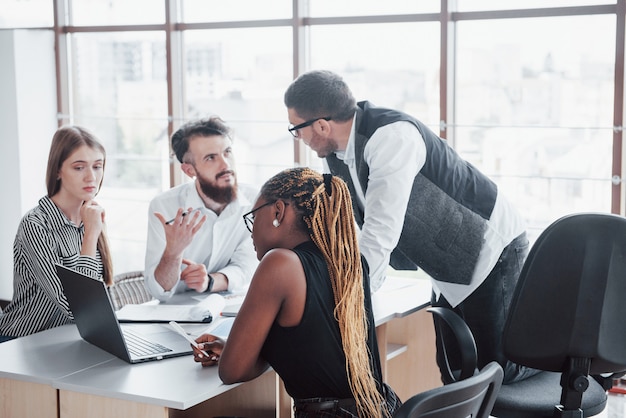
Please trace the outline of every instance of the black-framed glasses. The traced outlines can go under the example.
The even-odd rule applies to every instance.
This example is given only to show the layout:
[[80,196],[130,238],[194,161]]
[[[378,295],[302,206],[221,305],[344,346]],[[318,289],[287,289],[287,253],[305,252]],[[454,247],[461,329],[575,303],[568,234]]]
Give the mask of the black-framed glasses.
[[294,138],[298,138],[299,136],[299,130],[303,128],[307,127],[311,125],[317,121],[321,119],[328,121],[332,120],[332,119],[331,115],[326,117],[321,117],[309,120],[295,126],[291,125],[288,127],[288,131],[291,133]]
[[253,226],[254,222],[254,213],[264,207],[272,204],[276,202],[273,201],[271,202],[266,202],[265,204],[261,205],[258,207],[243,215],[244,222],[248,230],[252,233]]

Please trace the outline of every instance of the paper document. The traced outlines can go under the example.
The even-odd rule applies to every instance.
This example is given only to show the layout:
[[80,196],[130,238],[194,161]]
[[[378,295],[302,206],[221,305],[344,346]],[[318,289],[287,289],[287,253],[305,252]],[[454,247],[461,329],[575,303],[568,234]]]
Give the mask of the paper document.
[[207,323],[219,316],[225,304],[225,298],[218,294],[211,294],[195,305],[174,305],[160,303],[130,304],[124,306],[116,312],[117,317],[120,322],[164,322],[175,321],[180,323],[199,322]]
[[223,339],[227,340],[235,318],[229,317],[231,318],[223,318],[219,320],[216,324],[206,329],[204,332],[214,335]]
[[245,295],[230,295],[226,297],[225,305],[221,311],[221,315],[227,317],[232,317],[236,316],[244,300]]

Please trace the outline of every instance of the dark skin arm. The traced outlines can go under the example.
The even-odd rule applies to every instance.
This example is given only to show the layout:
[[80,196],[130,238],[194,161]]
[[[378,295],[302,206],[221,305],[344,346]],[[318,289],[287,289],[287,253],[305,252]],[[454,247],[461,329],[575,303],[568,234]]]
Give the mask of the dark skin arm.
[[298,257],[293,251],[284,249],[273,249],[263,257],[253,277],[247,294],[234,323],[227,342],[206,333],[195,340],[209,353],[209,359],[194,348],[194,360],[205,366],[211,366],[219,363],[219,374],[222,381],[227,384],[251,380],[264,372],[269,366],[259,354],[271,327],[275,320],[282,326],[294,326],[299,324],[303,314],[306,295],[306,282],[302,265]]

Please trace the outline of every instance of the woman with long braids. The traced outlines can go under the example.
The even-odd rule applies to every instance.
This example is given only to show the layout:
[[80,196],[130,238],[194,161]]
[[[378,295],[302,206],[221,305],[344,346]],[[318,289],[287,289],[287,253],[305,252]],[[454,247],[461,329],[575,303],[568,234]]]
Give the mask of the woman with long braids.
[[391,417],[401,403],[391,388],[383,383],[373,317],[368,274],[360,256],[349,190],[341,178],[321,174],[308,168],[294,168],[280,172],[265,183],[253,208],[244,218],[251,232],[259,263],[246,296],[226,342],[209,334],[204,334],[196,340],[209,356],[194,348],[194,360],[205,366],[219,365],[219,375],[223,382],[228,384],[250,380],[260,375],[270,365],[281,377],[289,394],[294,400],[295,418],[322,417]]

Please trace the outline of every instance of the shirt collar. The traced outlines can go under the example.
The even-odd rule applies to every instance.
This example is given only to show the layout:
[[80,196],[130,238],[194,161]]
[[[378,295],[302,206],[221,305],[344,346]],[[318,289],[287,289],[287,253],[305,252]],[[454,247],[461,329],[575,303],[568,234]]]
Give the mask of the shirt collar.
[[354,146],[355,140],[356,113],[355,112],[351,129],[347,145],[345,151],[336,151],[335,153],[338,159],[343,160],[346,165],[350,165],[354,163],[355,157],[355,150]]
[[191,190],[187,195],[185,199],[185,210],[190,207],[194,209],[198,209],[205,208],[204,203],[197,190],[197,187],[195,181],[189,183]]
[[[200,209],[202,214],[206,214],[210,213],[215,215],[215,212],[205,207],[204,203],[197,190],[194,181],[193,186],[193,192],[187,194],[185,201],[185,208],[191,207],[195,209]],[[220,215],[229,213],[233,211],[238,212],[241,207],[246,207],[250,205],[249,199],[245,196],[240,187],[239,188],[237,198],[226,206]]]
[[67,217],[53,201],[50,197],[44,195],[39,201],[39,206],[41,211],[49,218],[51,223],[53,227],[57,227],[59,228],[68,225],[76,227]]

